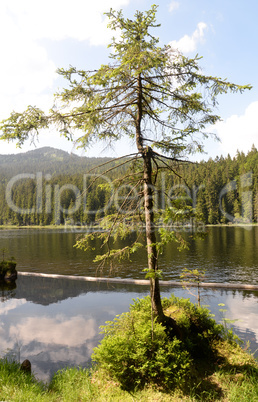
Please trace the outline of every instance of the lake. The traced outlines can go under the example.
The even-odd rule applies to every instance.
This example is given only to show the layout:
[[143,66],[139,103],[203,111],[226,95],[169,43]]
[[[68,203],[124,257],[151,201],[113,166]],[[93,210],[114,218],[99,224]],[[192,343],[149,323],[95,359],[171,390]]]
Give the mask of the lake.
[[[101,338],[98,327],[128,309],[132,299],[148,295],[148,286],[123,284],[88,282],[64,278],[56,279],[19,275],[15,289],[1,289],[0,317],[0,351],[2,356],[8,354],[21,361],[27,358],[31,361],[33,370],[38,378],[48,381],[56,370],[69,366],[80,365],[87,368],[91,363],[90,358],[93,347],[97,345]],[[160,267],[163,271],[164,279],[179,280],[182,268],[206,268],[206,282],[221,282],[258,284],[257,271],[258,226],[253,227],[210,227],[208,236],[203,240],[190,240],[190,248],[180,253],[174,245],[167,246],[160,260]],[[15,256],[18,271],[53,274],[95,276],[97,266],[92,262],[93,254],[87,254],[73,247],[78,233],[70,229],[62,230],[13,229],[0,231],[0,249],[8,248],[7,256]],[[224,317],[235,320],[234,331],[245,341],[249,341],[253,353],[258,347],[257,292],[204,289],[202,293],[202,304],[208,305],[217,320],[221,321]],[[141,251],[129,262],[124,263],[111,273],[118,278],[145,278],[142,269],[146,267],[146,255]],[[162,296],[168,297],[173,292],[177,296],[190,298],[194,303],[197,299],[183,288],[162,287]],[[220,311],[219,303],[225,303],[225,312]],[[105,271],[97,274],[103,276],[109,274]]]
[[[183,268],[201,268],[206,270],[206,282],[234,282],[258,284],[257,271],[258,226],[253,227],[247,226],[245,227],[208,227],[208,234],[204,240],[198,239],[188,239],[190,244],[189,250],[179,252],[175,244],[168,245],[160,257],[159,266],[163,271],[165,280],[178,280]],[[33,229],[0,230],[0,249],[7,248],[10,256],[14,256],[19,270],[55,274],[78,275],[92,276],[96,275],[97,264],[93,264],[94,252],[86,253],[73,247],[80,232],[68,228],[67,230]],[[123,262],[111,275],[122,278],[139,278],[143,279],[145,275],[142,271],[146,266],[146,255],[143,249],[131,257],[131,261]]]

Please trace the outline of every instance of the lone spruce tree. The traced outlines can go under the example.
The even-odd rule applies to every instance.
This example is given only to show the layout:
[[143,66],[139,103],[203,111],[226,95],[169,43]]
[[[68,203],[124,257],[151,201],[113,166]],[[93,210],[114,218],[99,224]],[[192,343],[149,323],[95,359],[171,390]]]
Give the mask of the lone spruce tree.
[[[157,175],[164,167],[174,171],[176,163],[195,151],[202,151],[202,138],[209,136],[205,128],[215,123],[221,118],[212,111],[217,103],[217,96],[224,93],[243,91],[251,86],[239,86],[216,77],[204,75],[200,70],[197,57],[191,59],[187,58],[169,46],[160,47],[158,38],[152,35],[154,28],[160,27],[156,22],[157,5],[153,5],[149,11],[145,12],[136,11],[134,20],[124,18],[121,10],[117,12],[111,9],[107,14],[110,20],[109,27],[120,35],[113,39],[109,46],[111,63],[103,65],[96,71],[79,70],[73,67],[58,70],[59,74],[68,80],[69,87],[55,95],[55,107],[46,114],[38,108],[29,106],[24,113],[12,113],[10,117],[1,123],[1,139],[18,141],[20,147],[28,137],[38,135],[39,131],[54,125],[58,128],[61,134],[70,139],[74,139],[76,134],[81,133],[76,142],[78,147],[86,148],[94,141],[107,141],[112,143],[127,135],[136,144],[137,152],[119,164],[134,163],[134,168],[125,176],[131,187],[118,211],[113,215],[104,219],[101,225],[109,228],[108,232],[95,233],[107,246],[112,235],[116,237],[130,231],[132,224],[136,222],[137,216],[143,222],[145,229],[152,309],[159,321],[168,324],[162,308],[159,285],[158,252],[159,244],[156,239],[154,205],[154,186]],[[139,237],[131,246],[117,250],[109,249],[96,259],[102,260],[112,257],[120,257],[130,253],[140,246]],[[90,236],[86,236],[77,242],[78,247],[88,249],[87,241]],[[126,219],[122,219],[125,205],[127,205]],[[137,200],[131,198],[137,189]],[[131,212],[127,213],[130,205]]]

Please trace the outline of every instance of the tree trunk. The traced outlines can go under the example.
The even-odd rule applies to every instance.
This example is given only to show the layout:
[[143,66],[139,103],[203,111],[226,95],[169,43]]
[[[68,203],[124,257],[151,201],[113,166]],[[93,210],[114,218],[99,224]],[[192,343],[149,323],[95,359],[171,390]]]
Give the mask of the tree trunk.
[[156,239],[155,230],[154,220],[153,201],[154,191],[152,183],[152,170],[151,151],[148,147],[143,154],[144,168],[144,200],[145,220],[146,236],[148,259],[148,267],[150,275],[150,290],[152,309],[155,315],[160,322],[164,321],[164,315],[162,307],[161,300],[159,282],[157,275],[158,266],[157,259]]
[[141,123],[143,112],[142,105],[143,107],[143,100],[141,74],[138,75],[137,97],[137,108],[138,110],[135,122],[136,124],[136,143],[138,150],[142,155],[144,168],[144,199],[145,223],[147,247],[148,259],[148,265],[149,273],[153,275],[150,279],[150,290],[152,310],[161,323],[164,319],[164,315],[161,302],[159,280],[156,274],[158,269],[157,258],[156,239],[154,223],[153,198],[154,192],[152,182],[152,170],[151,149],[143,146],[143,139],[141,131]]
[[159,322],[166,326],[167,331],[172,337],[176,335],[176,336],[181,338],[181,335],[175,320],[170,317],[165,316],[162,306],[160,292],[159,279],[157,274],[158,268],[158,264],[154,218],[154,213],[153,209],[154,203],[154,190],[152,182],[152,149],[148,147],[144,147],[144,142],[141,130],[141,122],[143,114],[143,99],[141,75],[139,74],[137,81],[138,81],[137,92],[137,114],[135,119],[136,137],[136,144],[139,152],[142,156],[143,160],[144,174],[143,178],[144,180],[144,200],[145,222],[146,236],[148,259],[148,266],[150,277],[150,291],[152,311]]
[[153,199],[154,191],[152,183],[152,169],[151,148],[146,147],[142,155],[144,163],[144,198],[145,220],[146,235],[148,259],[148,267],[150,275],[150,291],[152,311],[157,320],[165,326],[168,334],[172,339],[175,335],[179,339],[183,338],[181,332],[175,320],[170,317],[165,315],[163,311],[161,300],[159,281],[157,274],[158,264],[154,218],[153,205],[154,207]]

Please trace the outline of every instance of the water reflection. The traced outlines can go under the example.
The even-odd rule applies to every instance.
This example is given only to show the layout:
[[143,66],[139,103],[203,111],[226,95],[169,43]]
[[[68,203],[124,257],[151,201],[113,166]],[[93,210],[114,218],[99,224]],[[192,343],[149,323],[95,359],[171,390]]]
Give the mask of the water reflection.
[[0,303],[0,315],[1,319],[0,332],[1,355],[9,354],[21,361],[27,358],[31,361],[34,373],[42,380],[48,381],[55,371],[63,367],[80,365],[84,367],[89,366],[93,347],[97,345],[102,335],[99,334],[99,326],[103,324],[108,320],[112,320],[115,315],[127,310],[132,297],[140,297],[143,290],[147,294],[146,288],[138,288],[138,292],[134,292],[132,287],[128,294],[123,285],[115,287],[110,284],[101,284],[59,279],[28,277],[19,276],[13,298],[6,299]]
[[[258,329],[257,310],[258,296],[257,292],[253,293],[249,292],[244,292],[244,294],[237,295],[234,298],[228,293],[225,299],[225,303],[228,309],[230,319],[236,320],[234,326],[235,332],[240,334],[240,337],[246,341],[250,341],[251,350],[256,353],[258,346]],[[255,356],[258,356],[257,352]]]
[[[142,297],[148,294],[148,287],[136,285],[112,284],[76,281],[65,279],[57,279],[19,276],[14,294],[0,303],[0,333],[1,355],[11,354],[21,361],[27,358],[31,361],[33,370],[37,377],[45,381],[49,380],[56,370],[69,366],[89,366],[93,347],[97,345],[102,336],[99,332],[99,326],[112,319],[117,314],[127,311],[133,298]],[[230,319],[238,319],[235,325],[235,329],[242,338],[250,341],[253,352],[258,348],[257,299],[257,293],[219,290],[207,290],[202,296],[202,304],[208,304],[219,322],[223,317],[219,311],[218,303],[226,303],[226,317]],[[195,302],[195,297],[182,288],[167,288],[163,287],[162,296],[169,297],[173,291],[178,297],[186,297]]]

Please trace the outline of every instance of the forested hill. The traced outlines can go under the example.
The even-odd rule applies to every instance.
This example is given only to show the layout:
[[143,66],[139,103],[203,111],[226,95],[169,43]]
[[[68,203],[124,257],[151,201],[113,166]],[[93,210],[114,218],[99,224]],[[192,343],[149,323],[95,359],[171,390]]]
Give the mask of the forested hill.
[[87,171],[94,167],[103,164],[111,158],[100,158],[102,157],[91,158],[79,156],[75,154],[66,152],[61,150],[50,147],[44,147],[23,153],[7,155],[0,155],[0,177],[12,177],[19,173],[32,173],[41,172],[44,174],[76,174],[85,171]]
[[[113,167],[121,162],[106,158],[92,158],[82,157],[52,148],[47,147],[16,155],[0,155],[0,224],[33,225],[63,224],[69,222],[81,225],[93,224],[101,217],[107,214],[117,212],[117,198],[122,199],[130,188],[121,187],[115,190],[111,181],[119,182],[119,178],[128,175],[126,169],[131,169],[130,163],[124,164],[116,169]],[[254,145],[248,154],[239,151],[235,157],[219,157],[198,163],[184,163],[179,168],[179,175],[161,173],[161,177],[156,184],[158,197],[158,208],[163,208],[169,205],[168,199],[163,197],[165,193],[172,199],[180,197],[187,198],[188,202],[199,212],[203,214],[205,222],[209,224],[228,223],[243,223],[258,222],[258,152]],[[95,178],[106,169],[108,173],[100,179]],[[87,187],[91,179],[92,185]],[[184,177],[182,181],[178,176]],[[102,168],[96,167],[103,164]]]

